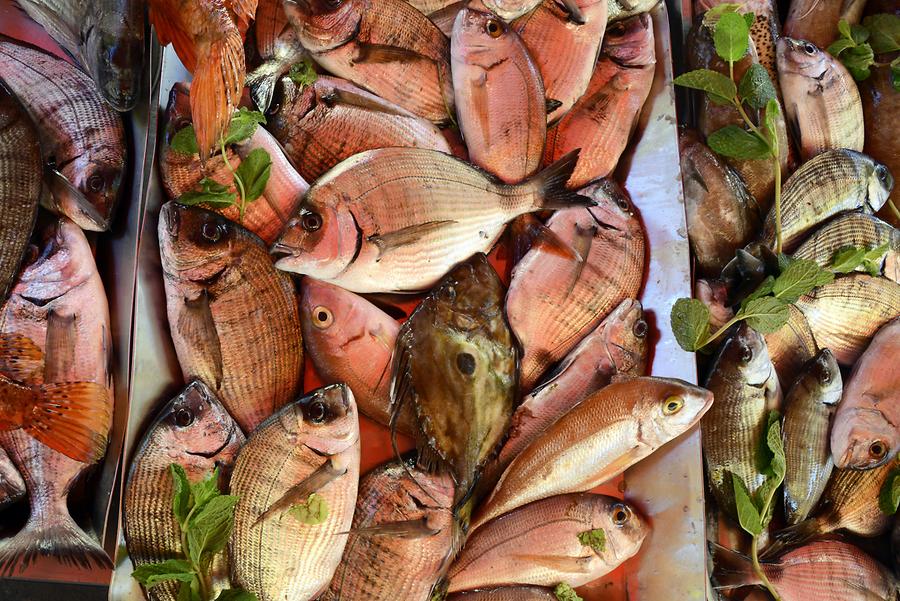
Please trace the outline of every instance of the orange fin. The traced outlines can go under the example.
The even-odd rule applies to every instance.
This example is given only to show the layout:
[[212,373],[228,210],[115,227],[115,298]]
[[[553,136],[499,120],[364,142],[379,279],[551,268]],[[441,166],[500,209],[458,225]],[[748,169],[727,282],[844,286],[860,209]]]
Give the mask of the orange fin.
[[193,73],[197,63],[196,50],[191,36],[184,28],[177,16],[173,19],[165,10],[157,7],[157,2],[149,2],[149,18],[156,31],[159,42],[162,46],[172,44],[179,58],[189,72]]
[[106,387],[93,382],[43,384],[39,387],[40,397],[23,427],[24,431],[47,446],[77,461],[91,463],[101,459],[106,450],[107,438],[111,425],[111,404]]
[[0,333],[0,371],[14,380],[23,382],[28,380],[43,368],[44,354],[34,341],[27,337],[13,333]]
[[199,62],[195,71],[190,93],[192,117],[200,152],[201,161],[205,161],[224,133],[231,119],[232,114],[240,102],[243,90],[245,74],[244,50],[240,35],[236,28],[232,28],[212,43],[208,55]]
[[225,0],[225,4],[229,11],[232,15],[236,23],[242,38],[243,39],[249,27],[251,21],[253,21],[257,13],[258,0]]

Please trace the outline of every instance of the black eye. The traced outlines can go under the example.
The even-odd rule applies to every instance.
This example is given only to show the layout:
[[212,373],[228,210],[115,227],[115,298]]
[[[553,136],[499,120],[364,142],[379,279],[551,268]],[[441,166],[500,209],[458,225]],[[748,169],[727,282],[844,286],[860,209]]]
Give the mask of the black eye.
[[805,42],[802,47],[805,52],[809,55],[815,55],[818,50],[818,48],[814,45],[808,42]]
[[333,322],[333,314],[329,309],[323,306],[316,306],[311,313],[313,320],[313,324],[320,329],[327,329]]
[[831,372],[827,369],[823,369],[820,374],[820,379],[821,383],[826,384],[830,383],[832,380]]
[[870,445],[869,452],[870,456],[874,459],[878,460],[882,459],[887,455],[888,449],[886,444],[882,441],[875,441]]
[[301,227],[308,232],[314,232],[321,228],[322,224],[322,218],[319,214],[312,212],[307,212],[301,218]]
[[324,422],[326,417],[326,409],[324,403],[320,401],[315,401],[308,405],[306,411],[306,416],[309,421],[316,424],[320,424]]
[[203,237],[210,241],[214,242],[218,241],[221,237],[222,233],[222,228],[216,224],[212,222],[205,222],[201,228],[201,233]]
[[620,197],[616,199],[616,202],[618,206],[621,210],[626,211],[630,210],[630,206],[628,202],[625,198]]
[[94,174],[89,177],[87,181],[88,189],[93,192],[100,192],[104,187],[105,182],[103,177],[98,174]]
[[640,338],[644,338],[647,333],[649,328],[647,322],[643,320],[638,320],[633,326],[633,333],[636,337]]
[[471,375],[474,373],[476,366],[475,358],[469,353],[464,352],[458,354],[456,358],[457,367],[464,375]]
[[495,19],[488,19],[485,26],[485,29],[489,36],[493,38],[498,38],[502,33],[502,27],[500,23]]
[[613,523],[617,526],[622,526],[630,519],[631,512],[629,508],[620,504],[614,506],[612,515]]
[[880,182],[886,187],[890,187],[890,183],[891,175],[886,166],[882,165],[878,165],[876,168],[876,174]]
[[175,413],[174,418],[176,426],[183,428],[190,426],[194,420],[194,415],[189,409],[185,408],[179,408]]
[[753,358],[753,351],[749,346],[743,345],[740,350],[740,358],[741,362],[745,363],[749,363]]

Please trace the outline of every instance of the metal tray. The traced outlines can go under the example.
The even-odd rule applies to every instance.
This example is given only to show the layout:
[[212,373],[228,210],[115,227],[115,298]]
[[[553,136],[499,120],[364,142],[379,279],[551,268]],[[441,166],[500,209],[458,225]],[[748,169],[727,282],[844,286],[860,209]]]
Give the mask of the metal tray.
[[[669,328],[669,311],[676,298],[690,295],[690,267],[680,175],[669,22],[666,6],[661,3],[652,12],[656,39],[657,67],[653,88],[642,113],[634,139],[618,167],[617,180],[624,182],[641,214],[648,237],[650,252],[642,301],[658,336],[652,362],[652,374],[696,381],[696,371],[693,356],[680,350]],[[638,556],[607,577],[580,589],[585,601],[704,599],[705,584],[703,482],[698,431],[691,432],[627,472],[623,478],[601,488],[632,500],[653,523],[653,531]],[[166,201],[154,164],[150,170],[139,233],[131,382],[131,407],[125,439],[124,466],[154,412],[184,385],[169,335],[156,230],[160,206]],[[364,424],[363,472],[389,458],[390,449],[385,428]],[[160,84],[154,94],[162,111],[173,83],[190,78],[170,48],[164,52]],[[116,570],[109,598],[118,601],[140,601],[144,597],[130,575],[132,564],[123,555]],[[307,364],[305,387],[314,388],[318,381]],[[155,152],[148,148],[148,158]]]

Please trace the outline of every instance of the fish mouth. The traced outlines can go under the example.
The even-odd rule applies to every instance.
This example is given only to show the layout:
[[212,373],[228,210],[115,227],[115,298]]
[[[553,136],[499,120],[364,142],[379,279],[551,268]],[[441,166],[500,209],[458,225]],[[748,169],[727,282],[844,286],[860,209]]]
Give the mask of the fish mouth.
[[279,260],[285,258],[299,256],[295,249],[281,242],[275,242],[269,249],[269,254],[276,256]]
[[236,422],[232,421],[228,434],[224,442],[217,448],[211,451],[205,452],[196,452],[186,451],[186,454],[209,459],[213,458],[224,450],[228,446],[234,442],[236,426]]

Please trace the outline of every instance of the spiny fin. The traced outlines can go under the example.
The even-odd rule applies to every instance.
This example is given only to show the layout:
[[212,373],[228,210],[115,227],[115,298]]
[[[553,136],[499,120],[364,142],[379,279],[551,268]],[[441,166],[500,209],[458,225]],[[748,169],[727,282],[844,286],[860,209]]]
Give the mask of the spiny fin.
[[44,356],[42,351],[33,340],[20,334],[12,333],[0,333],[0,371],[14,380],[22,382],[30,380],[43,366]]
[[750,559],[739,553],[721,546],[715,543],[710,543],[709,548],[710,555],[714,560],[714,571],[711,578],[714,587],[720,590],[728,590],[753,585],[759,582],[758,577],[754,574]]
[[45,356],[43,378],[43,382],[64,382],[70,379],[69,372],[75,363],[76,315],[63,315],[52,309],[47,316],[47,325],[45,343]]
[[557,109],[562,106],[562,102],[556,99],[550,98],[546,98],[546,111],[548,115],[553,112]]
[[26,433],[47,446],[79,462],[91,464],[103,457],[111,424],[111,404],[107,387],[93,382],[45,383],[39,387],[39,397],[23,428]]
[[367,63],[371,64],[399,62],[403,63],[415,61],[437,62],[432,58],[409,49],[385,44],[381,44],[357,41],[358,52],[354,60],[355,63]]
[[431,221],[420,224],[408,226],[395,231],[382,234],[373,234],[368,237],[367,241],[377,246],[379,251],[377,261],[388,252],[417,242],[422,238],[434,232],[453,224],[458,223],[454,220],[442,220],[440,221]]
[[380,536],[404,539],[417,539],[426,538],[438,534],[441,530],[428,527],[427,518],[424,517],[420,519],[381,523],[371,526],[359,528],[354,528],[343,534],[355,534],[361,536],[376,537]]
[[365,110],[403,117],[416,117],[415,115],[396,105],[380,98],[334,87],[329,90],[325,95],[321,96],[322,100],[330,105],[339,104],[356,107]]
[[589,574],[591,570],[590,564],[595,560],[595,555],[581,557],[527,554],[513,554],[509,557],[516,561],[526,562],[543,567],[554,572],[559,572],[569,574]]
[[208,382],[217,392],[220,388],[222,383],[224,369],[221,342],[213,318],[207,291],[203,290],[196,299],[184,299],[183,311],[179,314],[176,324],[177,332],[188,340],[193,347],[202,350],[212,371],[211,376],[212,381]]
[[196,66],[190,92],[191,113],[200,153],[201,162],[205,162],[213,148],[215,148],[230,122],[233,112],[240,102],[242,94],[245,72],[245,63],[242,39],[236,29],[231,29],[221,33],[212,43],[207,56],[201,58]]
[[253,21],[257,12],[258,0],[224,0],[224,3],[234,19],[243,39],[249,27],[251,21]]
[[577,165],[580,149],[575,149],[544,169],[529,180],[538,190],[538,204],[532,210],[556,209],[569,208],[575,206],[589,206],[593,204],[592,200],[566,188],[567,183]]
[[347,473],[347,469],[336,469],[329,459],[302,481],[289,489],[254,521],[253,527],[275,515],[282,513],[295,504],[306,501],[310,494],[318,491],[331,482]]

